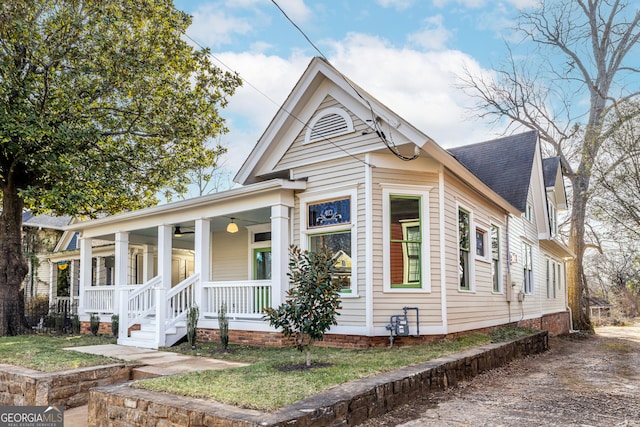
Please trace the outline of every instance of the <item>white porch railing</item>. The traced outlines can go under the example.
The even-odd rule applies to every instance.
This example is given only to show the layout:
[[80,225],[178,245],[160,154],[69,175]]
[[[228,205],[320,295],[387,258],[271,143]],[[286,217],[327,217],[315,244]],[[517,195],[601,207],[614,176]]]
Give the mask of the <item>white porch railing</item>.
[[155,312],[155,294],[154,290],[156,285],[160,283],[162,277],[156,276],[143,285],[129,285],[120,287],[120,307],[126,307],[126,316],[121,315],[120,324],[121,332],[127,333],[128,329],[135,324],[140,323],[141,320]]
[[272,301],[272,286],[270,280],[256,280],[252,281],[202,282],[203,298],[201,310],[202,315],[209,317],[217,317],[220,307],[224,304],[226,305],[227,317],[231,319],[237,318],[258,319],[264,317],[264,307],[271,307]]
[[167,313],[165,321],[165,330],[173,327],[179,322],[186,319],[189,309],[195,305],[195,297],[196,287],[199,282],[200,274],[194,274],[170,289],[166,294],[167,308]]
[[115,286],[90,286],[84,290],[84,312],[89,313],[111,314],[114,313],[115,290]]

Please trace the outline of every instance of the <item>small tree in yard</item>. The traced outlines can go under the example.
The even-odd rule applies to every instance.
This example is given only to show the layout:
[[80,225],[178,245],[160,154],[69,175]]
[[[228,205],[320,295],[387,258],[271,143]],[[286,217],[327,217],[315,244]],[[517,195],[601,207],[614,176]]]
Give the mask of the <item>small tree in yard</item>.
[[337,325],[338,310],[341,309],[339,295],[341,287],[341,280],[332,280],[332,274],[335,262],[331,253],[325,247],[319,252],[302,251],[293,245],[290,249],[289,273],[287,273],[292,287],[288,290],[286,302],[275,308],[266,308],[265,312],[270,325],[281,329],[285,337],[294,337],[298,351],[306,351],[306,366],[311,367],[311,347],[315,341],[322,340],[325,332],[333,325]]

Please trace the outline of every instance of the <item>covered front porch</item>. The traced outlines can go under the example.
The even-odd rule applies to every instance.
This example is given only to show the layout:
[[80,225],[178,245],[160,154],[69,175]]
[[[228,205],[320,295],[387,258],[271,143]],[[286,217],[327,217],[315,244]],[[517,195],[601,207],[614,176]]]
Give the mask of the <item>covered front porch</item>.
[[[246,330],[271,330],[262,319],[264,307],[278,306],[283,300],[287,289],[288,247],[292,241],[292,217],[295,190],[304,190],[305,183],[278,179],[224,192],[77,224],[71,227],[81,232],[78,311],[81,321],[88,322],[92,314],[100,316],[101,321],[111,322],[111,315],[117,314],[119,318],[119,344],[153,348],[172,345],[186,335],[186,318],[190,307],[197,306],[200,313],[198,327],[217,328],[218,311],[224,305],[230,321]],[[113,259],[112,284],[96,281],[93,240],[112,241]]]

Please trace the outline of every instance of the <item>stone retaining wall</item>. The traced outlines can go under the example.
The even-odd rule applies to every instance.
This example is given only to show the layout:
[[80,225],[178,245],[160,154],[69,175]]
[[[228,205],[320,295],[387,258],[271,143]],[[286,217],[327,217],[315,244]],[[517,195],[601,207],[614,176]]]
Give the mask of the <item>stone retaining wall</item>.
[[381,415],[412,400],[414,396],[440,390],[471,378],[484,371],[499,367],[517,358],[546,351],[548,347],[548,333],[544,331],[535,335],[504,343],[490,344],[420,364],[344,384],[271,413],[242,409],[210,401],[147,391],[123,385],[95,388],[90,391],[89,406],[89,425],[94,427],[113,426],[133,426],[166,425],[190,427],[210,426],[231,427],[254,426],[278,426],[317,427],[358,425],[367,419]]
[[26,368],[0,364],[0,406],[46,406],[53,405],[71,408],[87,404],[89,396],[89,389],[99,386],[104,386],[130,380],[132,367],[120,364],[107,365],[46,373]]

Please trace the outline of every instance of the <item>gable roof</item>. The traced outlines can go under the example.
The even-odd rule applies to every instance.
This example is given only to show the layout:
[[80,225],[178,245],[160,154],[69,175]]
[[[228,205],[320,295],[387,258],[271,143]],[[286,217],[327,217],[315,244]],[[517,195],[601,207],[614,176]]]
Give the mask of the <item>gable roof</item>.
[[448,150],[456,159],[496,192],[521,212],[525,211],[536,150],[538,146],[538,131],[530,131],[524,133],[505,137],[476,144],[452,148]]
[[23,226],[37,227],[51,229],[62,230],[63,228],[71,223],[72,217],[68,216],[56,216],[41,214],[43,215],[33,215],[30,211],[25,211],[22,215],[22,220]]
[[556,185],[556,181],[558,169],[560,166],[560,157],[550,157],[542,160],[543,164],[544,184],[546,188],[552,187]]
[[[234,178],[234,182],[245,185],[276,177],[281,178],[289,178],[289,170],[281,170],[277,168],[278,162],[296,138],[312,118],[319,104],[328,94],[348,108],[350,112],[367,122],[374,115],[401,134],[409,149],[417,150],[440,163],[477,191],[491,200],[507,212],[515,214],[521,213],[513,205],[455,159],[449,152],[439,145],[431,138],[401,117],[342,74],[323,58],[314,57],[260,138]],[[365,147],[364,151],[350,152],[352,156],[386,150],[381,142],[380,145]],[[338,149],[329,157],[325,156],[322,160],[329,161],[346,155]]]

